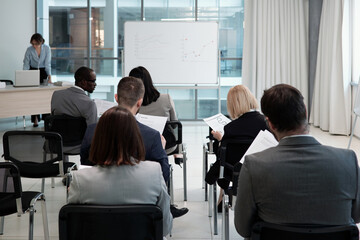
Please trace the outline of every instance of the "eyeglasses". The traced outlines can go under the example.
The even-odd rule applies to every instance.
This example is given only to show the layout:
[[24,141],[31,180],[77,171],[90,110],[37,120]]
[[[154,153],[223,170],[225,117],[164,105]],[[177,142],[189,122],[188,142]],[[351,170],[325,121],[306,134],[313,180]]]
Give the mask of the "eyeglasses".
[[92,83],[94,83],[96,82],[96,79],[92,80],[85,80]]

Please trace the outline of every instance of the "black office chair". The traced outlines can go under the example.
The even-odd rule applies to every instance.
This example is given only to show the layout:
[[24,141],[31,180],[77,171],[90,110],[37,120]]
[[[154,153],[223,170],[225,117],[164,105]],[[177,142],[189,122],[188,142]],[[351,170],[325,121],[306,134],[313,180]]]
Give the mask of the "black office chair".
[[[205,139],[209,139],[209,141],[203,144],[203,170],[202,187],[204,188],[205,192],[205,201],[208,201],[208,185],[205,181],[205,177],[208,171],[208,165],[209,155],[217,153],[219,142],[215,139],[211,133],[212,129],[213,128],[209,127],[209,135],[205,137],[207,138]],[[211,214],[208,215],[211,216]]]
[[[168,156],[176,154],[182,154],[183,156],[183,175],[184,197],[184,201],[187,201],[187,161],[186,148],[184,144],[183,145],[182,130],[182,125],[180,121],[167,121],[165,127],[163,134],[164,137],[166,141],[165,151],[167,149],[172,149],[172,151],[171,152],[167,151]],[[173,204],[174,201],[173,196],[173,183],[172,166],[170,166],[170,178],[168,186],[169,193],[171,197],[171,203]]]
[[[233,196],[237,196],[237,190],[238,178],[241,168],[242,164],[239,162],[247,150],[250,146],[254,139],[252,138],[244,138],[242,139],[226,139],[221,142],[220,155],[220,172],[219,176],[218,183],[224,190],[222,198],[222,221],[223,227],[222,229],[223,239],[228,240],[229,238],[229,210],[232,206],[233,200]],[[215,198],[216,200],[216,186],[214,186],[212,191],[213,195],[212,197],[214,200],[213,209],[213,213],[216,217],[217,208]],[[216,226],[215,219],[214,220],[214,227]]]
[[63,152],[65,156],[70,155],[80,155],[80,149],[81,145],[87,126],[85,117],[76,117],[65,115],[51,115],[46,117],[44,127],[45,125],[45,131],[50,132],[54,132],[58,133],[62,136],[63,146]]
[[19,169],[22,177],[35,178],[42,178],[42,186],[41,191],[44,192],[45,178],[52,177],[66,177],[67,181],[66,185],[69,186],[70,176],[70,171],[76,167],[76,164],[71,162],[63,162],[62,139],[58,133],[39,131],[7,131],[3,136],[4,159],[13,162]]
[[281,225],[270,223],[262,222],[258,222],[253,225],[251,240],[271,240],[275,239],[280,240],[359,240],[359,230],[355,224],[351,225],[337,226],[305,226],[285,225]]
[[59,240],[97,240],[99,239],[114,240],[120,239],[124,240],[145,239],[163,240],[163,230],[162,211],[158,206],[152,205],[120,205],[116,206],[96,205],[81,205],[72,204],[61,207],[59,215]]
[[29,211],[29,240],[33,240],[33,230],[35,207],[36,202],[39,200],[41,201],[41,205],[45,239],[49,240],[49,234],[47,216],[45,200],[45,197],[43,193],[31,191],[27,191],[23,192],[22,189],[20,175],[19,171],[16,165],[10,162],[1,162],[0,165],[0,229],[0,235],[3,235],[4,225],[4,217],[15,213],[19,216]]

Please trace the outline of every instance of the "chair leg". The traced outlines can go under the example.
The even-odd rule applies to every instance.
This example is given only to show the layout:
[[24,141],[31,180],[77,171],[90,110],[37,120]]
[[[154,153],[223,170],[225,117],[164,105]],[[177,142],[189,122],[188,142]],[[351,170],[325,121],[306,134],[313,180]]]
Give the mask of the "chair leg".
[[[208,216],[211,217],[212,217],[212,209],[213,203],[212,205],[213,197],[214,192],[213,191],[214,189],[212,185],[206,185],[208,186],[205,186],[209,188],[208,195],[208,213],[209,211]],[[210,167],[213,165],[212,163]]]
[[5,218],[6,217],[2,216],[0,218],[0,235],[3,235],[4,229],[4,222]]
[[171,164],[170,167],[170,174],[168,184],[167,183],[168,189],[168,193],[170,196],[170,204],[172,204],[173,206],[174,202],[174,198],[173,183],[173,168]]
[[44,233],[44,238],[45,240],[49,240],[49,234],[48,221],[47,217],[46,202],[44,197],[43,197],[41,202],[42,214],[43,223]]
[[45,183],[45,178],[42,178],[41,192],[44,193]]
[[51,181],[51,188],[55,188],[55,180],[52,176]]
[[223,193],[222,210],[222,239],[225,240],[229,240],[229,200],[228,195],[224,194]]
[[33,206],[31,206],[29,212],[29,240],[33,240],[33,230],[34,216],[35,208],[34,210]]
[[184,201],[187,201],[187,162],[186,149],[184,146],[183,155],[183,177],[184,193]]
[[217,190],[216,191],[217,186],[215,182],[213,185],[213,213],[214,229],[214,235],[218,235],[217,216],[217,192],[216,194]]
[[356,123],[358,116],[359,115],[356,115],[354,121],[353,128],[352,126],[351,134],[348,145],[347,149],[351,148],[350,147],[354,132],[356,124]]
[[206,151],[205,154],[205,168],[204,170],[205,174],[203,179],[205,183],[205,201],[209,200],[208,199],[207,197],[208,195],[208,187],[209,187],[207,183],[205,181],[205,176],[208,170],[208,151]]
[[[204,142],[203,147],[203,165],[202,180],[202,187],[204,190],[205,186],[205,174],[206,176],[205,167],[205,158],[206,146],[204,145],[206,145]],[[205,200],[206,198],[206,192],[205,194]]]

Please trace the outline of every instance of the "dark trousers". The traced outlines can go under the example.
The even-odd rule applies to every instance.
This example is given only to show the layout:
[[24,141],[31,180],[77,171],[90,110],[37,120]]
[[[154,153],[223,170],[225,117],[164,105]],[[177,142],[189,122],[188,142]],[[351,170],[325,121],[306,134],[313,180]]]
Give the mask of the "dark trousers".
[[[48,74],[46,73],[45,68],[34,68],[30,66],[30,70],[40,70],[40,84],[43,84],[44,80],[48,81],[47,80]],[[46,117],[50,115],[48,114],[42,114],[41,118],[40,115],[31,115],[31,122],[33,123],[35,120],[36,117],[38,119],[38,121],[45,120]]]

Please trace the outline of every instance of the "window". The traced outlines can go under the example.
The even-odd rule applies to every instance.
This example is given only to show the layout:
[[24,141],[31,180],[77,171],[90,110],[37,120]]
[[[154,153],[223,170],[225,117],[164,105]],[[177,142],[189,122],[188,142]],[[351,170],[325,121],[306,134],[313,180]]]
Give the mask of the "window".
[[200,119],[210,116],[219,112],[219,102],[221,106],[221,112],[226,113],[226,96],[230,87],[241,83],[243,32],[243,0],[230,0],[226,1],[212,0],[89,0],[90,7],[87,0],[37,0],[37,31],[42,33],[52,50],[52,73],[54,81],[61,80],[73,81],[73,75],[77,68],[84,65],[92,68],[97,72],[98,85],[91,97],[114,101],[114,92],[120,78],[128,74],[123,72],[123,66],[122,62],[124,43],[124,22],[129,21],[213,21],[219,22],[220,78],[220,90],[216,88],[184,89],[177,89],[173,86],[166,88],[158,86],[160,91],[169,93],[173,98],[179,119]]

